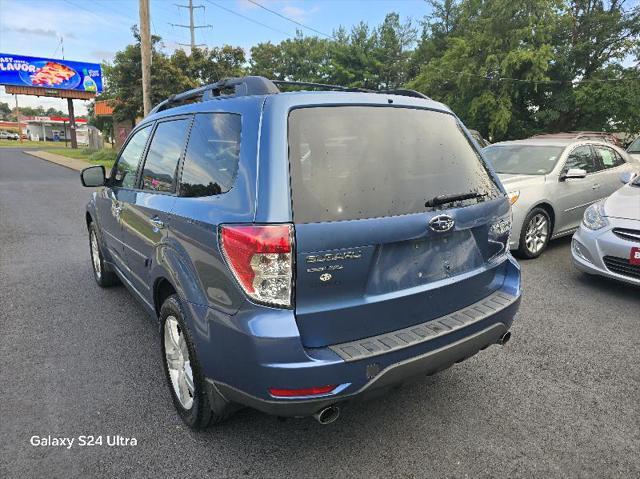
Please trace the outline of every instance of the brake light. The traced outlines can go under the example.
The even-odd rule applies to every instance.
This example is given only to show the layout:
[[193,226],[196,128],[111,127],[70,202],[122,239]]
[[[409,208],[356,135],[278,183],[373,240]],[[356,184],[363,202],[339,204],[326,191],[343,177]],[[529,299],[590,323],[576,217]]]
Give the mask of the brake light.
[[308,388],[298,389],[289,389],[269,388],[269,392],[272,396],[281,397],[288,397],[311,396],[331,393],[337,386],[335,385],[327,385],[325,386],[321,386]]
[[270,305],[285,307],[291,307],[293,268],[293,226],[285,223],[280,225],[229,225],[220,227],[220,236],[221,248],[232,272],[246,294],[255,301]]

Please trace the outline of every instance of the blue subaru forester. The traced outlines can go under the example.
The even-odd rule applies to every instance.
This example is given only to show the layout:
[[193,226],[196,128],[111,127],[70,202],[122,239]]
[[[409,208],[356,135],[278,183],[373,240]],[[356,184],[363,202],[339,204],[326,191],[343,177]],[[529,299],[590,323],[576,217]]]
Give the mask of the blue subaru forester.
[[432,374],[465,359],[492,344],[505,344],[520,301],[520,271],[509,252],[510,206],[500,182],[482,158],[468,131],[447,107],[412,91],[365,92],[341,87],[299,83],[293,87],[327,91],[280,91],[291,82],[273,82],[257,76],[226,80],[173,96],[159,105],[131,133],[108,177],[101,166],[86,168],[81,175],[83,185],[96,187],[86,213],[94,277],[101,287],[123,282],[159,322],[163,364],[175,407],[185,423],[197,429],[222,420],[239,407],[248,406],[279,416],[313,416],[323,424],[333,422],[347,402],[381,392],[414,376]]

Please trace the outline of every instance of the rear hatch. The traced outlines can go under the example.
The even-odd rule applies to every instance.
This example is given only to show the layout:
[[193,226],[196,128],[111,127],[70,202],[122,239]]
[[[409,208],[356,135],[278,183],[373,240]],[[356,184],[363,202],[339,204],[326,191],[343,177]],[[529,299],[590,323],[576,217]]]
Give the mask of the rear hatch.
[[508,235],[504,227],[510,215],[508,203],[492,179],[480,157],[463,132],[456,118],[449,113],[424,109],[389,106],[345,106],[296,108],[289,113],[289,150],[293,219],[295,224],[296,262],[295,313],[304,346],[320,347],[373,336],[425,322],[467,306],[487,296],[502,285],[505,266],[499,259],[505,254]]

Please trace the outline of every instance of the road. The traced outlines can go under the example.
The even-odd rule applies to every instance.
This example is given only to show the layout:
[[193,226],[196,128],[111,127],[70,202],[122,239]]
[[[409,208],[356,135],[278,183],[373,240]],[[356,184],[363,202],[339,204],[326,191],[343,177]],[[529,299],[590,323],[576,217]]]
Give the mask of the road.
[[[422,378],[385,397],[350,407],[333,426],[321,426],[309,418],[283,421],[246,409],[224,424],[199,434],[186,429],[174,412],[162,372],[158,329],[124,287],[101,290],[92,280],[83,210],[90,191],[81,187],[77,173],[6,148],[0,152],[0,385],[0,477],[532,477],[638,477],[640,473],[640,289],[580,274],[570,264],[568,239],[556,241],[540,260],[522,262],[524,296],[511,341],[503,348],[495,346],[434,377]],[[137,446],[49,447],[29,445],[31,436],[119,435],[136,438]]]

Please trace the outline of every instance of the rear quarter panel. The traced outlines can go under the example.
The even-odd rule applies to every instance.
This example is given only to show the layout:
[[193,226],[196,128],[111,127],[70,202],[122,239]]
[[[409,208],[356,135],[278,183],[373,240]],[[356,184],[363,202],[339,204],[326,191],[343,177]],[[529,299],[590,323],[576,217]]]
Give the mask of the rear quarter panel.
[[157,277],[166,274],[174,279],[176,288],[180,289],[184,299],[190,303],[209,306],[228,314],[234,314],[246,300],[226,264],[218,244],[218,228],[220,224],[249,223],[254,222],[255,212],[259,126],[263,97],[243,97],[230,100],[215,100],[194,105],[193,113],[237,113],[241,115],[241,142],[238,172],[233,186],[227,193],[206,197],[178,197],[170,216],[170,227],[163,251],[157,254],[160,268],[155,272]]

